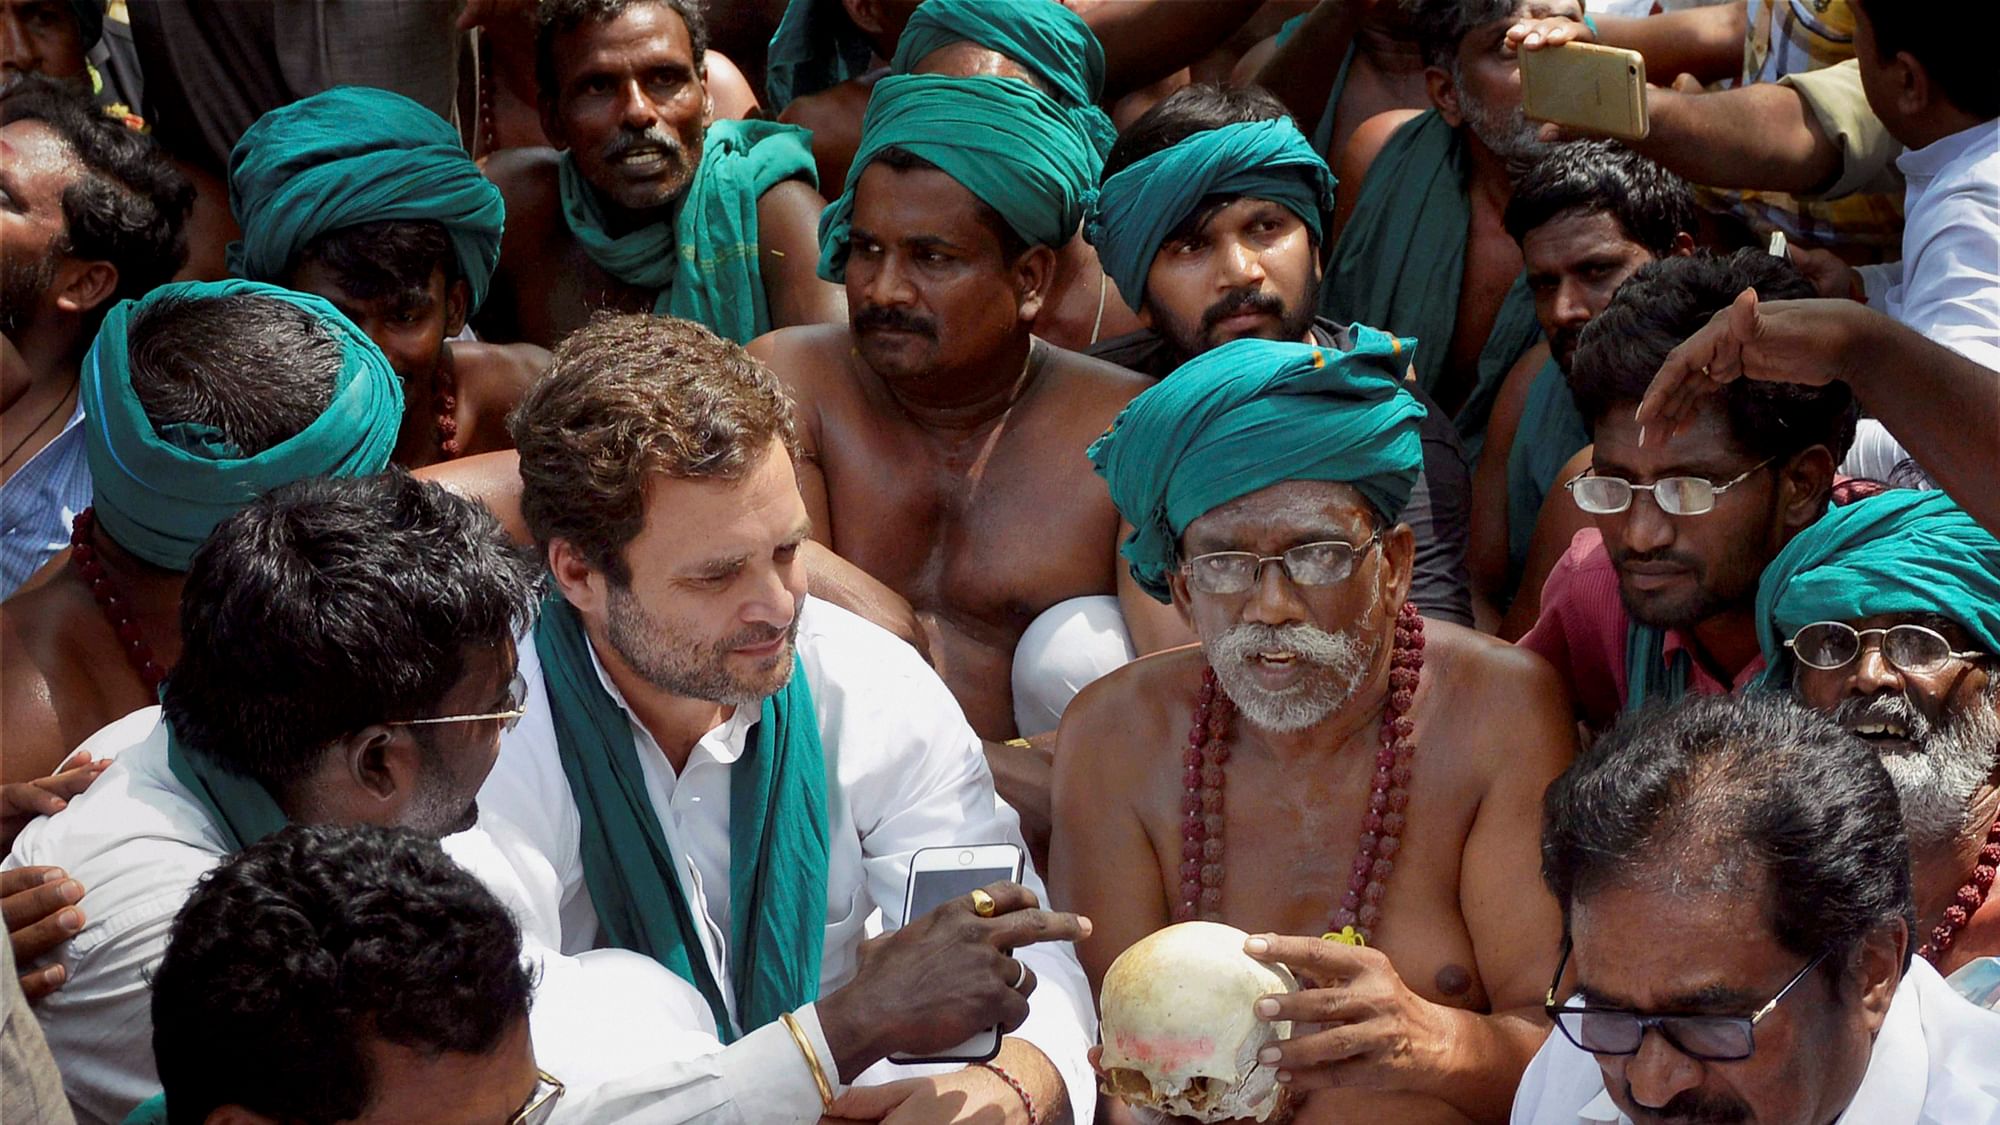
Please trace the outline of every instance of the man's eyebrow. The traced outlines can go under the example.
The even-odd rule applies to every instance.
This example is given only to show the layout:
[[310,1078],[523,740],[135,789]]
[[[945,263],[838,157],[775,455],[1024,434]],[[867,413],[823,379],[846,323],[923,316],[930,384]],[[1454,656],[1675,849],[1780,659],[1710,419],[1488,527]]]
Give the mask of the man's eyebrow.
[[1745,1015],[1764,999],[1746,990],[1721,984],[1713,984],[1687,992],[1670,995],[1658,1004],[1643,1009],[1622,998],[1598,990],[1585,983],[1578,983],[1574,990],[1586,1006],[1652,1014]]
[[741,569],[748,561],[748,555],[738,554],[700,561],[689,568],[685,573],[694,577],[718,577],[727,575]]

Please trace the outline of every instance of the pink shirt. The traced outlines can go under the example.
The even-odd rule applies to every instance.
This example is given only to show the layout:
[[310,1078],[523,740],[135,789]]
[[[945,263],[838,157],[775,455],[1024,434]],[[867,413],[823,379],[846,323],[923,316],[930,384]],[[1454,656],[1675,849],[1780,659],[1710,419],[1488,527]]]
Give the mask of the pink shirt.
[[[1593,731],[1607,728],[1624,708],[1627,695],[1626,642],[1629,614],[1620,597],[1617,576],[1598,530],[1589,527],[1578,532],[1545,583],[1538,622],[1518,643],[1548,659],[1568,686],[1578,715]],[[1700,660],[1690,659],[1689,691],[1701,694],[1735,694],[1763,671],[1764,661],[1760,654],[1726,685],[1710,674]],[[1676,652],[1691,647],[1691,641],[1679,630],[1668,630],[1663,659],[1672,660]]]

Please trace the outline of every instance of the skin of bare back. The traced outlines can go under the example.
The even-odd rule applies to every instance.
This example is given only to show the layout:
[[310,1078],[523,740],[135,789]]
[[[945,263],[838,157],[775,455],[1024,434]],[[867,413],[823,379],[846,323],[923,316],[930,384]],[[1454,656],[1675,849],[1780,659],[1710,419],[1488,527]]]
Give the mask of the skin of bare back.
[[[1539,658],[1463,628],[1427,621],[1423,673],[1410,710],[1417,746],[1406,827],[1370,949],[1354,951],[1337,987],[1308,994],[1317,1012],[1338,1012],[1349,1038],[1332,1046],[1316,1023],[1301,1024],[1286,1049],[1294,1087],[1308,1090],[1298,1121],[1504,1119],[1518,1078],[1547,1029],[1539,1006],[1557,955],[1560,915],[1539,878],[1540,798],[1576,751],[1566,698],[1553,672]],[[1411,532],[1398,524],[1358,560],[1355,573],[1331,587],[1299,588],[1275,566],[1266,567],[1251,592],[1231,598],[1194,593],[1175,575],[1174,604],[1207,643],[1235,624],[1310,623],[1327,632],[1351,631],[1374,648],[1354,694],[1327,718],[1302,731],[1282,735],[1262,730],[1239,714],[1234,724],[1225,803],[1226,876],[1221,920],[1253,934],[1320,935],[1339,904],[1370,792],[1395,619],[1409,584]],[[1088,910],[1097,927],[1078,952],[1095,984],[1122,950],[1167,923],[1180,894],[1182,754],[1207,658],[1201,647],[1147,656],[1087,687],[1066,712],[1056,751],[1051,888],[1063,908]],[[1316,540],[1364,541],[1379,521],[1348,485],[1288,481],[1224,505],[1189,524],[1183,553],[1230,549],[1270,555]],[[1338,1060],[1301,1063],[1323,1048]]]

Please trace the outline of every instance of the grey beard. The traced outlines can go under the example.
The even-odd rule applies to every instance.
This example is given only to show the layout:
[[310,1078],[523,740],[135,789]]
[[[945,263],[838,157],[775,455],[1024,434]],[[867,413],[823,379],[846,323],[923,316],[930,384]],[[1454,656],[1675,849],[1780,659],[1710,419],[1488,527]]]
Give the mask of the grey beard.
[[1498,111],[1479,102],[1467,92],[1460,74],[1454,73],[1453,78],[1455,93],[1467,126],[1489,150],[1502,159],[1516,175],[1552,153],[1558,145],[1540,140],[1538,124],[1528,121],[1522,106],[1517,103],[1509,112]]
[[[1220,686],[1245,719],[1257,727],[1275,733],[1291,733],[1314,726],[1349,703],[1360,685],[1371,653],[1351,632],[1329,633],[1303,622],[1279,627],[1251,624],[1234,625],[1206,648]],[[1270,650],[1290,651],[1306,666],[1306,674],[1288,690],[1273,692],[1259,684],[1251,663],[1256,653]]]
[[1903,722],[1915,751],[1882,755],[1882,761],[1895,784],[1912,847],[1920,851],[1955,843],[1971,826],[1972,800],[2000,764],[2000,690],[1988,690],[1971,705],[1938,724],[1931,723],[1904,695],[1894,694],[1845,702],[1833,712],[1842,722],[1862,715]]

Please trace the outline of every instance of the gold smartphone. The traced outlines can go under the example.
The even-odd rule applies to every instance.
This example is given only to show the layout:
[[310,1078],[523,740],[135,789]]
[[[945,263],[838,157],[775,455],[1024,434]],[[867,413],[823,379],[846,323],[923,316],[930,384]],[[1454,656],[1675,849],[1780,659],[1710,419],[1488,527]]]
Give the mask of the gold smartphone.
[[1627,140],[1643,139],[1650,129],[1646,105],[1646,77],[1643,57],[1637,51],[1582,43],[1569,43],[1554,47],[1520,52],[1519,60],[1524,112],[1529,118]]

